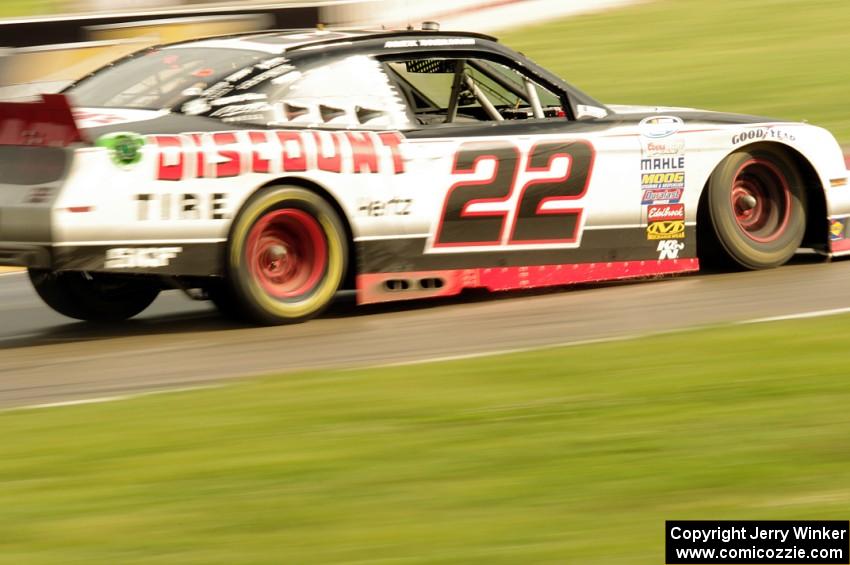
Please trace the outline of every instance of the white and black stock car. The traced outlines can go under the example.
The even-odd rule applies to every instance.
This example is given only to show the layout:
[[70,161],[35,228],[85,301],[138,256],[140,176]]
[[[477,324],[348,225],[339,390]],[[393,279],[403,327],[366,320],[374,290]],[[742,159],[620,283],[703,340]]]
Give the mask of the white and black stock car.
[[846,225],[850,210],[849,176],[839,146],[828,131],[806,124],[678,108],[610,106],[598,102],[512,50],[483,35],[432,31],[387,32],[300,30],[213,38],[151,48],[117,61],[40,102],[0,104],[0,264],[27,267],[36,290],[48,305],[68,316],[88,320],[121,320],[143,311],[163,288],[199,289],[223,310],[263,323],[300,322],[320,312],[340,288],[355,288],[360,303],[454,295],[468,288],[505,290],[690,272],[708,259],[755,270],[783,265],[801,246],[827,254],[850,253]]

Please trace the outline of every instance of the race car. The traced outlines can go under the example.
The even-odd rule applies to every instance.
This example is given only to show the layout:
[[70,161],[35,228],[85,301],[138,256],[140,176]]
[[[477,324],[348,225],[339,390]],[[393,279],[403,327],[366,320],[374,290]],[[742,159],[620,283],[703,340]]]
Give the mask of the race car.
[[264,324],[300,322],[319,314],[341,289],[355,289],[360,304],[448,296],[476,287],[498,291],[694,272],[707,262],[750,270],[781,266],[801,247],[831,256],[850,252],[848,172],[836,139],[826,130],[802,123],[681,108],[605,105],[486,35],[440,31],[431,26],[418,31],[303,30],[259,32],[156,46],[122,59],[37,102],[0,104],[0,265],[25,266],[37,292],[51,308],[73,318],[96,321],[126,319],[143,311],[163,289],[182,289],[199,298],[210,298],[223,312]]

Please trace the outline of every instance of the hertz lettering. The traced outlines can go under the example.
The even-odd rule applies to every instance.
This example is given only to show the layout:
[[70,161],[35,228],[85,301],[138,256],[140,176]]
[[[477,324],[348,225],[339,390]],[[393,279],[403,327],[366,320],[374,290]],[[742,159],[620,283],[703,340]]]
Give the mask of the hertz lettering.
[[685,237],[685,222],[680,220],[662,221],[650,223],[647,227],[647,240],[681,239]]

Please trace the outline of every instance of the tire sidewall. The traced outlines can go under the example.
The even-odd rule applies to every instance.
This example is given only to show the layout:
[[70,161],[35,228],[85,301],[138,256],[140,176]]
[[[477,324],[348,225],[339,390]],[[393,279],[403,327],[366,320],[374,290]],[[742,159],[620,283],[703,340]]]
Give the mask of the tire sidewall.
[[[140,279],[117,279],[108,274],[94,273],[89,276],[82,272],[72,271],[55,272],[47,270],[29,269],[28,273],[30,280],[41,299],[50,307],[61,314],[71,318],[93,322],[116,322],[130,318],[144,311],[158,296],[160,288],[155,281]],[[111,285],[117,285],[117,291]]]
[[[318,194],[298,187],[278,185],[260,191],[247,202],[234,222],[227,251],[227,275],[235,296],[249,318],[267,324],[293,323],[306,320],[316,315],[329,305],[340,286],[347,270],[348,256],[344,229],[338,215],[331,205]],[[269,295],[261,286],[252,274],[246,251],[248,237],[256,223],[268,213],[286,208],[299,210],[309,213],[318,223],[323,233],[327,250],[327,256],[322,276],[317,285],[306,294],[295,299],[282,300]]]
[[[794,165],[785,155],[773,150],[752,148],[739,150],[728,156],[718,167],[709,179],[708,202],[711,221],[718,240],[730,258],[740,266],[751,269],[775,267],[787,262],[800,246],[805,232],[806,218],[806,199],[802,178]],[[790,191],[789,218],[785,230],[775,241],[765,242],[758,242],[747,236],[736,220],[731,198],[731,194],[736,174],[744,163],[754,159],[770,162],[784,176]]]

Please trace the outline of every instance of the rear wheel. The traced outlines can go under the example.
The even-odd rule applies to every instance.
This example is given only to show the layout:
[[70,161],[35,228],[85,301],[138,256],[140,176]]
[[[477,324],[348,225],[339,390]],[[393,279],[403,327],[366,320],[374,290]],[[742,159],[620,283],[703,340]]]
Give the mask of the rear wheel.
[[344,228],[335,210],[319,195],[297,187],[277,186],[262,191],[250,200],[234,223],[227,255],[227,278],[225,286],[218,288],[213,299],[226,315],[236,311],[249,320],[269,325],[302,322],[318,314],[329,305],[340,286],[346,271],[348,250]]
[[125,320],[142,312],[153,302],[160,292],[158,286],[146,280],[127,277],[119,277],[97,273],[71,272],[58,272],[30,269],[29,277],[37,293],[46,304],[59,313],[75,319],[97,322],[109,322]]
[[805,233],[806,205],[805,190],[801,176],[795,166],[784,154],[768,149],[738,150],[726,158],[709,179],[707,202],[708,215],[719,247],[724,253],[726,261],[748,269],[762,269],[778,266],[788,261],[799,247]]

